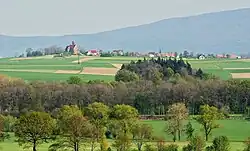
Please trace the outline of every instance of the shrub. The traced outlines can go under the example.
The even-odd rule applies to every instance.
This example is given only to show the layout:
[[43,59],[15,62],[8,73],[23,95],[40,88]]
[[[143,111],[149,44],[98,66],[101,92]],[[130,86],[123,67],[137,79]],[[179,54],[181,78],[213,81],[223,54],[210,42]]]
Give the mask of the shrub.
[[218,136],[220,137],[217,137],[213,140],[213,144],[212,145],[207,147],[206,150],[207,151],[229,151],[230,149],[230,144],[228,138],[225,136]]
[[172,145],[168,145],[164,147],[163,151],[178,151],[178,145],[174,144],[170,144]]
[[195,136],[191,138],[189,144],[187,146],[183,147],[183,151],[203,151],[204,147],[205,147],[205,143],[204,139],[200,136]]
[[151,145],[147,144],[146,144],[144,148],[144,151],[157,151],[157,149]]
[[82,83],[82,79],[80,77],[76,76],[72,76],[66,81],[70,84],[81,84]]

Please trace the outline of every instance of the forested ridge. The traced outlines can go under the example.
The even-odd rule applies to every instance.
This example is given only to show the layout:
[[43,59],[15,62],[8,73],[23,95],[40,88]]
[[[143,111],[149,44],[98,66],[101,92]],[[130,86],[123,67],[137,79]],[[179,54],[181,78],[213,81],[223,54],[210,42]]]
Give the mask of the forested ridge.
[[249,90],[250,82],[246,80],[232,80],[224,81],[205,73],[201,70],[192,69],[191,65],[182,60],[170,59],[169,60],[159,58],[155,60],[140,60],[123,66],[116,76],[116,81],[105,83],[101,81],[91,81],[87,83],[82,82],[75,77],[71,77],[67,82],[49,82],[35,81],[26,83],[22,80],[2,77],[0,81],[0,113],[18,116],[29,111],[43,111],[53,113],[56,109],[66,105],[77,105],[81,108],[85,107],[89,104],[95,102],[101,102],[109,106],[120,104],[125,104],[133,106],[138,110],[140,114],[153,115],[164,115],[169,106],[175,103],[183,103],[188,107],[190,114],[198,114],[200,106],[206,104],[225,110],[230,113],[239,114],[245,113],[249,104],[250,95]]

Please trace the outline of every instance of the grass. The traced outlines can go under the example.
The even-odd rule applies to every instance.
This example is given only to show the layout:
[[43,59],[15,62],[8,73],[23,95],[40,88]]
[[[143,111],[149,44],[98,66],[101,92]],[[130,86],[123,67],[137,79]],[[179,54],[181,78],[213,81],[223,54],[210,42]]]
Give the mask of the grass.
[[28,72],[24,72],[6,71],[0,71],[0,74],[7,75],[11,77],[18,78],[20,78],[24,80],[31,81],[39,80],[48,81],[66,81],[71,76],[78,76],[82,78],[83,80],[83,81],[96,80],[112,81],[114,80],[114,76],[98,75],[79,74],[62,74],[50,73],[46,73]]
[[[211,132],[214,134],[212,136],[207,144],[208,145],[210,145],[213,138],[217,136],[221,136],[223,135],[228,137],[230,141],[231,151],[233,151],[242,150],[244,146],[243,141],[247,139],[248,136],[250,136],[250,123],[249,121],[241,120],[219,120],[221,121],[217,121],[221,126],[221,127]],[[164,128],[167,122],[163,121],[158,121],[147,120],[142,122],[147,124],[151,124],[154,130],[154,135],[159,136],[163,136],[168,142],[167,144],[173,143],[172,142],[171,136],[166,135],[166,133],[164,133]],[[12,133],[11,138],[11,139],[4,141],[0,145],[3,151],[19,151],[24,150],[15,142],[15,138]],[[196,130],[195,133],[197,133],[202,134],[200,125],[194,121],[191,122]],[[40,146],[38,148],[39,151],[47,151],[50,144],[44,144]],[[175,143],[180,146],[180,148],[187,144],[187,141],[185,140],[185,136],[182,136],[182,141],[180,142]],[[113,143],[110,139],[109,144]]]
[[[11,69],[28,70],[54,70],[52,71],[61,70],[80,70],[85,67],[113,68],[115,67],[111,64],[124,64],[128,63],[132,60],[136,61],[139,59],[143,59],[143,57],[138,58],[136,57],[101,57],[94,60],[90,60],[85,62],[83,62],[79,65],[76,63],[71,63],[77,60],[77,57],[61,58],[53,58],[46,57],[42,58],[38,58],[30,60],[22,60],[16,61],[9,58],[4,58],[0,59],[0,74],[6,74],[10,76],[23,78],[26,80],[43,80],[47,81],[56,80],[64,80],[73,74],[62,74],[58,75],[51,73],[46,74],[38,75],[38,73],[34,73],[26,72],[26,74],[23,72],[11,72]],[[224,68],[250,68],[250,63],[245,60],[220,59],[203,60],[188,59],[187,61],[192,65],[193,69],[197,69],[200,68],[207,73],[211,73],[225,80],[232,78],[231,73],[250,73],[250,69],[246,69],[236,70],[229,69],[225,70]],[[108,77],[104,76],[99,76],[105,80],[107,79],[111,80],[115,78]],[[84,76],[88,78],[93,79],[93,76]],[[85,57],[80,57],[83,58]]]

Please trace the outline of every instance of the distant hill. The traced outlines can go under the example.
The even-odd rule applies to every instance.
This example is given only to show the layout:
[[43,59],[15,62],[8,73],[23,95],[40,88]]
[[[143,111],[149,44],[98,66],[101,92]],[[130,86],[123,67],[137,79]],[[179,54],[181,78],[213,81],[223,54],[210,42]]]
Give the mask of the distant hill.
[[64,47],[73,40],[78,44],[87,49],[96,48],[106,49],[121,48],[125,50],[142,51],[149,51],[153,50],[158,51],[159,48],[163,48],[163,51],[174,51],[181,52],[185,50],[207,53],[213,52],[220,53],[228,52],[235,53],[247,53],[250,49],[250,8],[234,10],[206,14],[195,16],[162,20],[154,23],[104,32],[93,34],[72,35],[48,37],[44,36],[38,37],[22,37],[0,36],[0,56],[8,56],[13,55],[17,52],[24,52],[27,47],[36,48],[45,47],[53,45],[63,46]]

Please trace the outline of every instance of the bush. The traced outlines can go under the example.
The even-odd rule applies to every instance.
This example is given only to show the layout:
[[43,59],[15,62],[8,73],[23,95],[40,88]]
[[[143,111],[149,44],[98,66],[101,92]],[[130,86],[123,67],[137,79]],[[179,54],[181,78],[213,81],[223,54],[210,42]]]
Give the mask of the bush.
[[81,84],[83,82],[81,78],[77,76],[72,76],[67,80],[68,84]]
[[170,144],[172,145],[168,145],[163,148],[163,151],[178,151],[178,145],[174,144]]
[[189,144],[187,146],[183,147],[183,151],[203,151],[205,146],[205,142],[203,138],[200,136],[195,136],[191,138]]
[[213,141],[213,144],[212,145],[207,147],[206,150],[207,151],[230,151],[230,144],[228,138],[225,136],[218,136],[220,137],[216,137]]
[[250,151],[250,138],[249,138],[244,142],[245,146],[245,147],[243,151]]
[[144,146],[144,151],[156,151],[158,150],[151,145],[147,144]]
[[15,117],[8,115],[9,116],[5,116],[4,119],[4,131],[7,132],[13,132],[14,128],[14,125],[17,119]]

